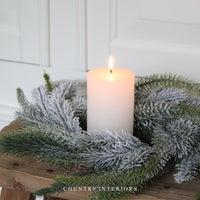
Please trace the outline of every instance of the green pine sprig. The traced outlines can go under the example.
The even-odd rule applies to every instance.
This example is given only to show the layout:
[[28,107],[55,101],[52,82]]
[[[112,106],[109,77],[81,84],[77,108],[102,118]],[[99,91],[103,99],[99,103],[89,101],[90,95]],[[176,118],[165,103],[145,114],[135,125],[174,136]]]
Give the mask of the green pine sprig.
[[49,134],[46,130],[36,127],[38,126],[28,126],[24,128],[19,130],[18,130],[11,134],[7,134],[0,137],[0,151],[3,153],[14,155],[19,157],[28,156],[40,161],[42,161],[50,165],[63,168],[68,168],[74,165],[78,165],[78,158],[75,153],[76,149],[73,148],[63,137],[59,136],[53,135],[49,132]]
[[22,108],[24,108],[30,106],[30,104],[28,100],[26,98],[22,89],[21,88],[17,88],[16,92],[17,96],[18,103],[19,103]]
[[44,72],[43,77],[45,81],[45,85],[47,90],[47,92],[52,92],[54,87],[53,88],[53,83],[51,82],[50,77],[46,72],[45,74]]

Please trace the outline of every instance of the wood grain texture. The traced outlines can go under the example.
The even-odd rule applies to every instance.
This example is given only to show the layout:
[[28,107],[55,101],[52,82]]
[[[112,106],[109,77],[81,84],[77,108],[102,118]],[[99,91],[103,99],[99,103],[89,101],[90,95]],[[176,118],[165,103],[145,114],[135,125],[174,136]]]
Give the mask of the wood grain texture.
[[1,197],[1,199],[0,200],[35,200],[35,198],[30,192],[26,192],[14,190],[5,188],[2,188]]
[[[20,191],[24,191],[33,192],[37,189],[43,188],[48,186],[53,183],[53,178],[58,174],[66,174],[67,171],[48,166],[43,163],[40,163],[30,158],[18,158],[11,156],[0,155],[0,186]],[[148,187],[144,191],[139,194],[130,196],[127,200],[194,200],[195,195],[200,187],[200,176],[193,180],[182,184],[176,184],[174,181],[173,174],[176,170],[172,170],[171,172],[161,177],[154,181],[152,185]],[[52,195],[52,197],[48,197],[44,200],[54,200],[53,196],[54,197],[58,197],[69,200],[78,200],[85,199],[92,193],[82,191],[84,192],[67,192],[59,194]],[[22,122],[14,121],[7,127],[0,132],[0,134],[6,134],[12,132],[12,131],[22,127],[24,125],[20,123]]]
[[[54,181],[51,179],[45,178],[40,176],[36,176],[29,173],[22,172],[17,170],[11,170],[0,168],[0,186],[7,188],[13,189],[21,191],[26,191],[33,192],[37,189],[40,189],[45,187],[49,187]],[[91,193],[87,192],[73,192],[69,191],[71,192],[65,192],[58,195],[58,194],[53,195],[54,197],[58,197],[66,199],[74,200],[78,200],[82,198],[82,197],[85,198]]]

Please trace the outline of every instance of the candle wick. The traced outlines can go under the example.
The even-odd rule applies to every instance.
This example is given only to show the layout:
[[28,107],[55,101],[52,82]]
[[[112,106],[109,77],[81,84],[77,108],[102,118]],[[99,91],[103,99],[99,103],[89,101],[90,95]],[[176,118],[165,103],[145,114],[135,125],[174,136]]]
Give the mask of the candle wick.
[[110,73],[112,73],[112,69],[110,69]]

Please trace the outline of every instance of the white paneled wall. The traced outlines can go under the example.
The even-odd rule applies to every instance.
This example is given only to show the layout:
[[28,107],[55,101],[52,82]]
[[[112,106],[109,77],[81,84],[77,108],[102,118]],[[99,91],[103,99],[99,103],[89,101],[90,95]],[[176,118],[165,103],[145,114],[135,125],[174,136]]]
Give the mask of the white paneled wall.
[[[117,16],[116,22],[117,30],[116,32],[117,38],[111,41],[111,50],[116,57],[117,57],[119,66],[125,66],[134,70],[136,74],[141,75],[152,73],[162,73],[164,72],[181,74],[200,82],[200,39],[199,35],[200,31],[200,24],[198,24],[198,20],[200,20],[200,12],[197,12],[197,8],[200,9],[200,5],[198,0],[166,0],[162,1],[156,0],[119,0],[116,1],[117,7],[115,11]],[[191,9],[191,8],[193,8],[193,13]]]
[[78,66],[75,66],[76,55],[75,54],[75,47],[76,41],[75,26],[76,22],[75,21],[75,4],[73,0],[51,0],[50,3],[50,39],[51,49],[50,54],[51,66],[49,67],[54,67],[71,70],[76,70]]
[[[155,73],[173,73],[180,74],[200,82],[200,22],[199,24],[200,16],[200,4],[198,0],[140,0],[112,0],[108,1],[88,0],[88,47],[89,51],[88,58],[88,68],[91,69],[95,66],[99,67],[106,64],[104,62],[106,53],[114,55],[118,66],[128,68],[134,71],[139,76]],[[100,3],[101,5],[100,10],[96,11]],[[98,22],[98,26],[96,27],[94,22]]]
[[200,82],[200,5],[199,0],[86,0],[0,0],[0,129],[15,118],[13,114],[18,107],[15,92],[17,87],[23,88],[29,99],[30,98],[32,89],[43,83],[42,75],[44,71],[50,74],[53,80],[62,79],[71,79],[86,78],[86,70],[107,65],[107,59],[110,54],[114,55],[117,66],[132,69],[138,77],[153,73],[162,73],[167,72],[180,74]]

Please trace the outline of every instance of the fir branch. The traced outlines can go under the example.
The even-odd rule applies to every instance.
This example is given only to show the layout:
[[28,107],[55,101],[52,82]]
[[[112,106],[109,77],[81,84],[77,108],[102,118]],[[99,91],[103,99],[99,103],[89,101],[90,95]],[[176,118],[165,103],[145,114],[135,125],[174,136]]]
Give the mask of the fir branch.
[[55,183],[50,186],[52,187],[36,191],[35,194],[39,196],[44,195],[49,195],[56,192],[63,192],[63,188],[74,187],[79,187],[83,186],[90,187],[98,187],[96,186],[105,187],[133,187],[135,190],[128,192],[121,191],[112,193],[108,192],[95,192],[93,197],[98,197],[98,199],[105,199],[109,200],[114,199],[118,199],[143,189],[148,181],[158,174],[159,171],[163,169],[170,157],[166,155],[163,159],[157,152],[149,160],[148,162],[141,167],[125,172],[113,173],[100,175],[86,176],[58,176]]
[[191,151],[189,155],[183,158],[180,162],[181,163],[176,164],[176,167],[178,171],[176,174],[174,174],[175,181],[178,183],[181,183],[190,180],[194,178],[198,175],[200,163],[200,147],[198,144],[198,148],[195,149]]
[[139,92],[141,91],[136,91],[135,96],[135,103],[138,104],[142,104],[149,101],[159,102],[174,103],[179,103],[187,100],[188,96],[185,90],[176,88],[169,88],[160,87],[147,91]]
[[143,143],[137,138],[130,134],[122,131],[120,132],[106,130],[104,131],[98,131],[88,132],[79,136],[79,140],[80,140],[83,146],[88,147],[82,154],[83,157],[82,164],[87,167],[94,170],[98,173],[98,172],[109,171],[126,171],[132,169],[132,168],[141,166],[151,155],[153,153],[151,147]]
[[54,194],[64,192],[64,189],[66,185],[64,184],[60,184],[55,183],[51,184],[51,187],[47,188],[39,189],[41,190],[37,190],[32,194],[35,196],[43,196],[45,193],[45,197],[46,196],[50,194]]
[[79,124],[79,118],[74,115],[75,111],[74,109],[73,111],[72,102],[71,104],[70,100],[66,100],[61,96],[64,95],[55,89],[52,93],[50,99],[49,103],[49,107],[50,119],[54,120],[53,121],[53,124],[55,124],[58,126],[70,131],[76,132],[81,131],[81,128]]
[[171,155],[177,159],[181,159],[190,155],[193,150],[199,147],[200,141],[200,123],[196,122],[192,122],[191,120],[182,118],[177,118],[177,119],[168,123],[164,126],[159,126],[154,129],[153,138],[153,144],[155,145],[158,143],[164,143],[168,146],[169,150],[168,154],[169,153],[171,153]]
[[7,134],[0,137],[0,151],[4,153],[15,155],[20,157],[27,156],[32,157],[37,160],[40,160],[48,164],[65,168],[69,167],[73,165],[78,165],[78,159],[75,147],[71,146],[69,142],[61,135],[52,135],[48,130],[44,130],[35,126],[29,126],[19,130],[18,130],[11,134]]
[[68,82],[60,81],[62,82],[55,83],[54,89],[54,93],[57,93],[58,94],[60,98],[62,98],[66,100],[72,100],[75,96],[76,90],[73,83],[69,81]]
[[30,103],[29,102],[26,98],[22,89],[21,88],[17,88],[16,92],[17,96],[18,103],[19,103],[22,108],[25,108],[30,106]]
[[53,84],[50,79],[49,75],[46,73],[45,74],[44,72],[43,77],[45,81],[45,87],[46,85],[47,92],[52,92],[53,90]]
[[[71,87],[68,83],[67,88],[65,84],[61,84],[60,86],[56,88],[49,94],[44,87],[41,86],[33,91],[33,95],[35,103],[36,104],[29,104],[32,106],[27,106],[22,108],[22,110],[16,113],[18,118],[25,120],[32,123],[40,125],[45,124],[49,126],[62,128],[65,130],[76,132],[81,130],[81,127],[79,125],[79,119],[73,114],[77,111],[75,109],[74,111],[72,106],[76,105],[76,107],[79,111],[83,105],[79,103],[77,106],[75,101],[72,104],[71,100],[65,99],[67,95],[68,96],[72,96],[70,94],[68,95],[69,89]],[[86,103],[86,101],[82,101],[82,103]]]
[[172,120],[175,120],[178,116],[195,121],[199,121],[200,119],[200,107],[195,105],[191,105],[183,103],[178,103],[180,104],[174,103],[169,103],[162,101],[161,102],[155,101],[148,101],[142,104],[137,104],[135,105],[135,109],[134,120],[135,118],[134,127],[135,131],[139,133],[148,133],[146,134],[152,133],[155,128],[161,125],[164,125]]
[[142,78],[136,82],[136,87],[135,85],[136,91],[142,92],[145,91],[149,91],[151,90],[162,86],[163,88],[167,88],[171,87],[176,88],[187,90],[190,94],[195,94],[199,96],[200,96],[200,84],[187,79],[180,76],[169,74],[159,75],[153,74],[155,75],[147,76],[144,78]]

